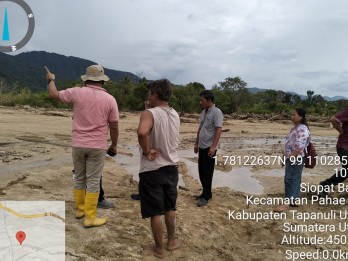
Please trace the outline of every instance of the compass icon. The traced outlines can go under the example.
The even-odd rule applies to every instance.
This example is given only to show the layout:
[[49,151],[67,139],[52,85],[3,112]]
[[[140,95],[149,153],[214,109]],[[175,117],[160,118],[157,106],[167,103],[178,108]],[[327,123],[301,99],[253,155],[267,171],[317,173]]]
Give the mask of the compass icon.
[[[0,0],[0,52],[14,52],[25,46],[30,40],[33,34],[35,26],[35,22],[34,15],[31,9],[27,3],[22,0]],[[20,13],[20,17],[23,21],[19,22],[15,22],[11,23],[11,13],[16,13],[16,17],[18,20],[18,13]],[[17,37],[13,37],[19,39],[14,42],[11,40],[13,34]],[[18,37],[18,34],[22,34]]]

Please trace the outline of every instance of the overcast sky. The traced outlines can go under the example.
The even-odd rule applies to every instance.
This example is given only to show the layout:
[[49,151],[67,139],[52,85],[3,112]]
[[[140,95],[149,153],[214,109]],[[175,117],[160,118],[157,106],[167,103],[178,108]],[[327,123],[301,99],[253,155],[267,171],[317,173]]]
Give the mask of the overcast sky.
[[[332,96],[339,95],[348,96],[348,0],[288,0],[165,0],[68,0],[25,0],[31,7],[36,19],[36,28],[31,41],[21,51],[41,50],[89,59],[109,68],[140,74],[149,79],[167,78],[175,84],[186,84],[194,81],[201,82],[208,88],[228,77],[240,76],[250,87],[269,88],[297,92],[304,95],[309,88],[317,94]],[[0,2],[0,8],[5,4]]]

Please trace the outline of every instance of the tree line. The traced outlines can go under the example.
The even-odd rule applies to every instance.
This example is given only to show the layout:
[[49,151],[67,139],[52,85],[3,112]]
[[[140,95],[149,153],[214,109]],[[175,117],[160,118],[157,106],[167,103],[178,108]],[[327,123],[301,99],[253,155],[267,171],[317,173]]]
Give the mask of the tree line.
[[[299,95],[278,90],[268,90],[256,93],[251,93],[247,87],[247,83],[239,77],[229,77],[224,80],[213,85],[211,89],[214,94],[216,106],[220,108],[224,114],[238,113],[239,114],[251,113],[258,114],[289,114],[295,108],[300,107],[305,108],[308,114],[315,115],[328,116],[334,114],[344,108],[348,108],[348,100],[329,101],[325,100],[320,94],[315,94],[313,90],[308,90],[306,98],[302,100]],[[135,81],[129,77],[125,77],[120,81],[116,82],[110,81],[105,84],[105,89],[116,98],[120,111],[141,111],[144,107],[144,102],[147,98],[147,87],[148,81],[145,77],[138,81]],[[70,108],[70,106],[58,103],[50,99],[46,92],[33,92],[26,88],[18,88],[15,86],[10,86],[0,79],[0,105],[6,106],[23,105],[28,105],[38,107],[63,108]],[[191,113],[197,113],[201,111],[199,104],[199,93],[207,88],[202,84],[197,82],[191,82],[185,85],[174,85],[170,105],[180,112]],[[72,86],[81,86],[84,84],[79,81],[57,81],[57,86],[60,90],[68,88]]]

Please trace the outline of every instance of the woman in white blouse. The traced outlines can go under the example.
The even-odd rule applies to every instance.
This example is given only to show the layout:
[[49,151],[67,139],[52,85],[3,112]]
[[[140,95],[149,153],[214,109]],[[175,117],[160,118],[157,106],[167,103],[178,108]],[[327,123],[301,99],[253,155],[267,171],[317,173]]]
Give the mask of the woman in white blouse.
[[[301,108],[294,109],[291,119],[294,125],[290,130],[287,136],[285,144],[284,155],[286,159],[285,164],[285,175],[284,179],[285,189],[285,198],[290,200],[290,202],[296,202],[296,199],[300,198],[300,188],[302,173],[304,165],[305,159],[305,149],[308,144],[310,134],[307,123],[305,110]],[[276,212],[281,212],[287,210],[289,206],[298,206],[294,203],[290,203],[289,205],[280,205],[273,210]]]

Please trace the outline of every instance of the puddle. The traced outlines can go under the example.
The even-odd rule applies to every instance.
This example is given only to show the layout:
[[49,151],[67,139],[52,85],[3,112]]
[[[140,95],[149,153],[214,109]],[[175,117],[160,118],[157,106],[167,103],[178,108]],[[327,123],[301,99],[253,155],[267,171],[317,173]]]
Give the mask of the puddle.
[[[132,146],[123,146],[123,148],[125,148],[129,150],[133,155],[134,156],[122,154],[118,154],[114,159],[116,163],[117,164],[128,171],[132,175],[134,180],[139,181],[140,156],[139,149],[139,148],[134,145],[130,145]],[[185,186],[185,184],[182,178],[182,174],[179,174],[179,179],[178,186],[186,187]]]
[[[260,182],[256,179],[252,177],[253,173],[247,168],[234,168],[233,170],[228,172],[224,172],[219,170],[215,170],[214,173],[213,184],[211,185],[215,188],[220,187],[228,187],[236,191],[240,191],[246,193],[256,194],[259,195],[263,193],[263,187]],[[115,162],[122,167],[132,174],[134,179],[138,181],[139,179],[139,165],[140,161],[139,156],[139,151],[137,147],[133,146],[129,146],[127,147],[123,147],[128,149],[134,156],[119,154],[115,157]],[[186,164],[188,170],[188,174],[199,181],[198,167],[196,163],[193,162],[188,159],[197,156],[192,150],[179,150],[180,160]],[[181,186],[186,186],[182,179],[182,175],[180,173],[179,184]]]
[[[259,195],[262,194],[264,189],[261,183],[255,176],[280,177],[284,177],[284,168],[278,169],[266,170],[255,172],[251,172],[251,169],[247,167],[234,167],[231,171],[226,172],[216,169],[215,168],[212,186],[215,188],[220,187],[227,187],[235,191]],[[228,152],[234,149],[251,150],[264,150],[275,145],[284,146],[285,137],[275,136],[273,137],[249,139],[237,139],[230,142],[221,142],[219,150],[219,154],[228,154]],[[135,145],[123,146],[135,155],[132,157],[128,155],[118,155],[115,159],[116,163],[125,168],[128,172],[132,174],[134,179],[138,181],[139,166],[140,162],[139,155],[139,149]],[[336,154],[335,147],[337,141],[337,137],[326,137],[312,136],[312,140],[316,145],[318,155],[329,155]],[[186,150],[179,150],[180,160],[186,164],[188,170],[188,174],[199,181],[198,166],[196,162],[189,160],[198,156],[194,154],[193,149],[188,149]],[[185,186],[181,174],[180,176],[179,185],[181,186]],[[313,173],[305,173],[304,171],[303,175],[313,175]]]
[[60,165],[67,164],[67,163],[72,165],[72,160],[71,156],[64,156],[59,158],[53,159],[46,159],[42,160],[28,161],[6,165],[2,165],[0,169],[0,176],[2,175],[14,173],[22,171],[26,171],[30,169],[42,167],[46,167]]
[[[214,188],[221,187],[227,187],[235,191],[259,195],[263,194],[263,187],[260,181],[251,176],[255,174],[251,172],[249,168],[243,167],[238,168],[233,168],[231,171],[227,172],[215,169],[214,172],[212,187]],[[197,157],[197,154],[194,154],[192,150],[179,150],[180,160],[186,164],[188,170],[188,174],[199,181],[198,167],[197,163],[191,161],[187,158],[192,158]]]

